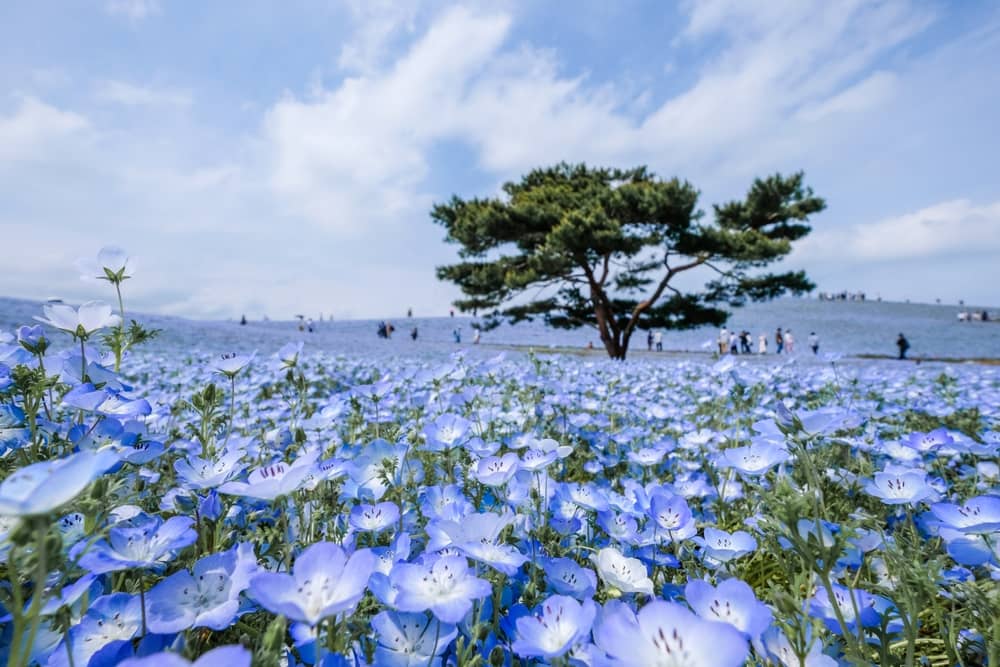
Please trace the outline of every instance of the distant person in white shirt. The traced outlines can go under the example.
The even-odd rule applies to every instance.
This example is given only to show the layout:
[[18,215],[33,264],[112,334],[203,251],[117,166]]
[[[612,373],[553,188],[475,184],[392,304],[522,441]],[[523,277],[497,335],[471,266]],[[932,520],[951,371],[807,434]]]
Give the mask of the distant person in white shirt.
[[795,340],[791,330],[787,329],[785,333],[784,340],[787,351],[790,355],[794,353],[794,346]]
[[815,355],[818,355],[819,343],[819,337],[815,332],[811,332],[809,336],[809,343],[810,347]]
[[758,354],[762,355],[767,353],[767,333],[761,333],[758,338]]
[[654,341],[655,347],[658,352],[663,350],[663,335],[661,331],[656,331],[654,335]]
[[719,354],[723,356],[726,352],[729,340],[729,333],[727,329],[723,327],[720,332],[718,340]]
[[732,331],[729,335],[729,349],[731,354],[738,354],[738,338],[736,332]]
[[479,329],[476,329],[474,333],[473,342],[473,344],[479,344],[480,342],[481,337],[481,333]]

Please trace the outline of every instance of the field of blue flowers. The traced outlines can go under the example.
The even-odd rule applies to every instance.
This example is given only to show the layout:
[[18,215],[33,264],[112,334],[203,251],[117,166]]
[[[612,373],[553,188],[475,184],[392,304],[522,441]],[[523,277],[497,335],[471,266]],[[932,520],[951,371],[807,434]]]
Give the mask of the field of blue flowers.
[[159,348],[155,333],[127,320],[122,293],[132,272],[123,252],[106,248],[93,269],[116,304],[47,305],[37,322],[0,335],[0,658],[10,667],[112,665],[533,665],[716,667],[747,665],[1000,665],[1000,371],[987,366],[840,362],[804,365],[689,360],[617,362],[561,357],[448,355],[419,359],[325,355],[293,342],[277,350],[238,350],[223,356]]

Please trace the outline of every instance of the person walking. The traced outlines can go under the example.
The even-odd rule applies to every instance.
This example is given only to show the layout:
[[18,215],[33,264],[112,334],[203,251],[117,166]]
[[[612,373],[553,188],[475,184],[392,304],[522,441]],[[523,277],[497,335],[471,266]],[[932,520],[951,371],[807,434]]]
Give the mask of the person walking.
[[819,343],[819,336],[814,332],[809,333],[809,343],[810,347],[815,355],[818,355]]
[[479,328],[475,329],[473,340],[473,344],[479,344],[480,342],[481,336],[481,332]]
[[896,342],[899,352],[898,359],[902,360],[906,359],[906,353],[910,346],[909,342],[903,334],[904,333],[900,333]]
[[761,333],[758,338],[758,354],[762,355],[767,353],[767,337],[766,333]]
[[654,342],[655,348],[657,352],[663,352],[663,335],[661,331],[656,331],[654,335]]
[[719,355],[725,355],[727,347],[729,338],[729,334],[728,330],[724,327],[721,328],[718,340]]
[[454,342],[457,344],[461,343],[461,337],[460,330],[457,328],[453,330],[453,334]]
[[787,329],[785,333],[784,339],[785,347],[790,355],[794,353],[794,343],[795,341],[791,329]]
[[416,326],[411,330],[410,335],[412,340],[415,341],[418,339],[418,329]]
[[775,334],[776,354],[780,354],[783,352],[784,344],[784,339],[781,327],[778,327]]
[[735,330],[730,332],[729,337],[729,350],[731,354],[735,355],[739,353],[738,346],[738,339]]
[[647,350],[652,352],[653,347],[654,335],[651,329],[647,333]]

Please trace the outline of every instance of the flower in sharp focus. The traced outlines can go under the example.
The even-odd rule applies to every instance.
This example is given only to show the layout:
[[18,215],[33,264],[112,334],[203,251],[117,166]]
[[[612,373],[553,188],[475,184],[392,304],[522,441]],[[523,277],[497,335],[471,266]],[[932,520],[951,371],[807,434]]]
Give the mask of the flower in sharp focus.
[[178,632],[194,627],[205,627],[215,630],[224,630],[234,623],[239,609],[239,595],[248,587],[250,578],[258,569],[252,546],[248,543],[244,543],[225,552],[210,554],[196,562],[191,572],[182,570],[171,575],[156,585],[146,594],[147,604],[148,626],[152,632],[164,634]]
[[[142,623],[141,602],[139,596],[134,596],[124,593],[116,593],[98,598],[92,603],[79,623],[68,630],[68,649],[65,641],[53,652],[48,662],[49,667],[67,667],[71,665],[87,665],[95,654],[113,643],[124,645],[141,631]],[[72,653],[72,664],[68,657]]]
[[383,502],[373,505],[360,505],[353,507],[348,518],[352,527],[361,532],[380,532],[391,527],[400,519],[400,509],[394,502]]
[[195,542],[197,534],[192,527],[194,520],[188,517],[175,516],[163,521],[160,517],[141,514],[110,528],[107,540],[98,540],[78,559],[79,566],[95,574],[99,574],[135,568],[162,571],[168,562],[174,558],[179,550]]
[[653,596],[653,583],[649,576],[645,565],[639,559],[626,557],[613,547],[605,547],[596,554],[594,559],[598,575],[606,585],[622,593],[641,593]]
[[276,614],[281,614],[292,620],[314,627],[322,620],[337,614],[353,611],[363,595],[369,578],[375,568],[375,556],[369,549],[361,549],[348,556],[341,546],[328,542],[318,542],[306,548],[295,560],[291,574],[265,572],[257,574],[251,579],[248,594],[264,608]]
[[744,531],[737,531],[730,533],[710,527],[705,527],[703,542],[705,556],[724,563],[751,553],[757,549],[757,542],[750,534]]
[[391,585],[398,590],[394,606],[403,611],[421,612],[429,610],[440,620],[447,623],[459,623],[472,609],[473,601],[484,598],[493,591],[488,581],[475,576],[464,557],[454,556],[444,556],[427,565],[400,563],[394,567],[390,576]]
[[378,644],[375,649],[375,664],[390,667],[414,667],[440,664],[440,655],[446,650],[457,635],[457,630],[454,625],[443,623],[429,614],[416,612],[382,611],[371,619],[371,626],[376,631]]
[[91,301],[81,305],[78,309],[62,304],[44,305],[43,310],[45,317],[35,317],[36,320],[71,334],[76,338],[87,339],[94,333],[104,328],[119,326],[121,319],[118,315],[112,313],[112,309],[108,304],[98,301]]
[[513,652],[525,657],[552,658],[562,656],[575,645],[584,641],[589,635],[597,610],[596,604],[590,599],[580,602],[571,597],[554,594],[539,605],[534,615],[524,616],[516,620],[517,638],[512,645]]
[[884,504],[895,505],[907,504],[912,505],[936,496],[936,491],[928,484],[926,471],[914,469],[897,471],[875,473],[873,480],[868,482],[864,485],[865,492],[882,500]]

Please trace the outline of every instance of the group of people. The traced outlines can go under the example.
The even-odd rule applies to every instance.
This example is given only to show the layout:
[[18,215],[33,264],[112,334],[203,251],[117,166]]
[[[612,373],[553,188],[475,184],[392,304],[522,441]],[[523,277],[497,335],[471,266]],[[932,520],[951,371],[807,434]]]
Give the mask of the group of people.
[[390,339],[392,334],[395,330],[394,325],[387,321],[383,321],[378,324],[377,330],[377,334],[379,338]]
[[[718,342],[718,351],[720,355],[728,354],[752,354],[752,334],[746,330],[736,331],[723,327],[720,331]],[[796,339],[791,329],[783,329],[779,326],[774,333],[775,354],[794,354]],[[757,338],[757,354],[768,354],[768,337],[767,333],[761,333]],[[819,336],[814,332],[810,332],[808,339],[808,344],[814,355],[818,355],[820,343]]]
[[647,333],[647,347],[649,351],[653,351],[655,345],[656,352],[663,351],[663,335],[662,331],[658,331],[649,330]]
[[957,314],[957,318],[959,322],[978,321],[986,322],[990,321],[989,311],[983,310],[981,311],[962,311]]

